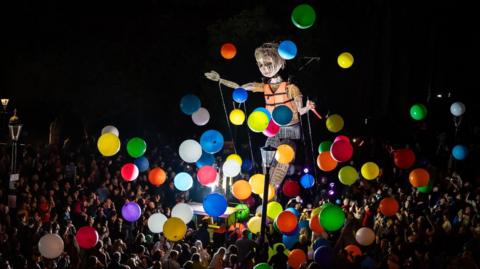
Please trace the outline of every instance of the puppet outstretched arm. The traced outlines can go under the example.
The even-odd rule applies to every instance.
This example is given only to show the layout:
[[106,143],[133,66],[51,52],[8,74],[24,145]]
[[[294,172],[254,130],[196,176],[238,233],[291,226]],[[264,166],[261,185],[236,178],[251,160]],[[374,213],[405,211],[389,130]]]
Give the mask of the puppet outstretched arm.
[[257,92],[263,92],[263,84],[254,82],[244,84],[240,86],[240,85],[234,82],[224,79],[221,78],[219,74],[215,71],[211,71],[204,74],[207,79],[218,82],[223,85],[230,88],[235,89],[241,87],[248,91]]

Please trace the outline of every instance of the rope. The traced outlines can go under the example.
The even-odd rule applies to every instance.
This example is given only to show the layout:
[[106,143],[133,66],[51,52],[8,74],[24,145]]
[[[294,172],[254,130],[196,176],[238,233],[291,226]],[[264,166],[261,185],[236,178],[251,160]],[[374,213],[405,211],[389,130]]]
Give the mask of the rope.
[[[310,119],[309,112],[307,112],[307,118],[309,134],[310,142],[310,146],[312,158],[312,164],[315,176],[316,180],[317,178],[317,172],[315,163],[314,152],[313,142],[312,135],[311,124]],[[308,96],[307,99],[307,105],[309,101],[309,100]]]
[[229,131],[233,144],[235,154],[237,154],[236,146],[235,143],[231,127],[229,120],[227,111],[225,103],[225,100],[222,91],[222,89],[220,81],[219,82],[219,90],[221,97],[224,110]]
[[[251,140],[250,133],[247,128],[247,133],[249,145],[250,154],[252,163],[252,169],[255,170],[256,166],[256,164],[253,153],[252,144]],[[246,104],[244,101],[243,105],[245,114],[247,114],[247,111]]]

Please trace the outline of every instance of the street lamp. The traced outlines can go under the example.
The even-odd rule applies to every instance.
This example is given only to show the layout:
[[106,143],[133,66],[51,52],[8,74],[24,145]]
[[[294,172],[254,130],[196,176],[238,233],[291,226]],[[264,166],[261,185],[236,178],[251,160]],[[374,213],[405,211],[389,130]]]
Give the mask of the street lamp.
[[9,99],[7,98],[1,98],[1,102],[3,107],[3,110],[6,111],[9,101]]
[[22,130],[23,124],[21,124],[19,119],[16,114],[18,110],[14,109],[14,115],[10,118],[8,128],[9,126],[9,130],[10,138],[12,142],[11,174],[15,174],[16,172],[16,167],[17,147],[17,143],[20,136]]
[[262,205],[261,227],[260,242],[261,243],[265,242],[266,226],[267,208],[270,177],[270,168],[275,156],[276,148],[271,146],[261,147],[262,164],[263,168],[264,175],[265,173],[264,189]]

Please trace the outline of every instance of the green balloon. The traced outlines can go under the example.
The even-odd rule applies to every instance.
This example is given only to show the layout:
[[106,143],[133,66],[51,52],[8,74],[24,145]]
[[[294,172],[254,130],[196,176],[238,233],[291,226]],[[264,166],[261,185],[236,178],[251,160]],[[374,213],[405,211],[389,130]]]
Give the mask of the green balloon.
[[293,23],[297,28],[304,29],[310,28],[314,23],[316,19],[316,14],[314,9],[310,5],[306,4],[302,4],[298,6],[293,10],[291,17]]
[[137,137],[133,137],[135,138],[130,139],[127,144],[127,151],[130,156],[134,158],[138,158],[144,155],[144,154],[146,150],[146,142],[142,139]]
[[421,104],[416,104],[412,106],[410,110],[410,116],[415,120],[422,120],[426,117],[427,113],[427,109],[425,105]]
[[236,206],[235,207],[237,210],[235,214],[236,214],[237,221],[242,221],[246,220],[249,216],[250,211],[247,205],[243,204],[239,204]]
[[257,269],[271,269],[270,265],[267,263],[260,263],[256,265],[252,268]]
[[345,219],[345,214],[342,209],[342,208],[336,205],[332,204],[328,204],[328,206],[325,206],[322,210],[319,215],[320,221],[321,226],[327,231],[329,232],[333,232],[339,230],[344,225]]
[[428,192],[432,191],[433,187],[433,181],[434,180],[430,179],[428,184],[427,186],[419,187],[417,188],[420,193],[430,193]]
[[332,144],[332,142],[328,140],[326,141],[321,142],[318,148],[318,152],[320,153],[325,152],[329,152]]
[[350,186],[351,185],[356,182],[359,177],[357,170],[354,167],[350,166],[344,166],[339,170],[338,175],[339,180],[342,184]]

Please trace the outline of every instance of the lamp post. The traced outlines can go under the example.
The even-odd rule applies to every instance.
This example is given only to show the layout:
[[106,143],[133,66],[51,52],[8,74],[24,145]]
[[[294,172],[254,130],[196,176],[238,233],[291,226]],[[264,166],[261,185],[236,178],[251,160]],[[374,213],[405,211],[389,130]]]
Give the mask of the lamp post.
[[261,228],[260,241],[262,243],[265,241],[266,229],[267,205],[268,201],[268,197],[270,178],[270,167],[273,162],[276,151],[276,148],[269,146],[265,147],[262,147],[261,150],[262,161],[263,171],[265,175],[264,190],[262,204]]
[[0,125],[1,123],[0,129],[1,135],[0,133],[0,138],[3,138],[3,130],[5,122],[4,118],[6,113],[7,113],[7,108],[10,100],[8,99],[10,98],[0,98],[3,109],[0,111],[1,115],[1,119]]
[[10,170],[11,174],[15,174],[16,172],[17,143],[21,133],[23,126],[23,124],[21,124],[19,119],[16,114],[18,110],[14,109],[14,115],[10,118],[8,128],[9,126],[9,133],[12,144],[11,168]]

